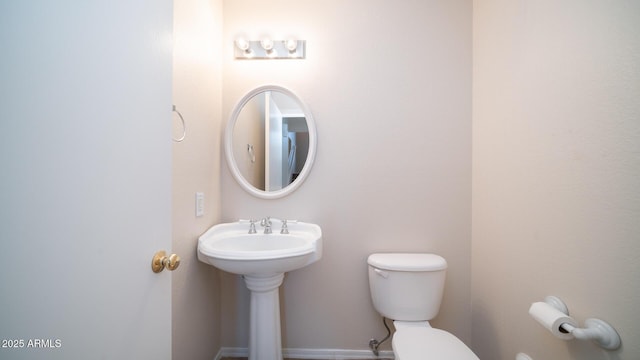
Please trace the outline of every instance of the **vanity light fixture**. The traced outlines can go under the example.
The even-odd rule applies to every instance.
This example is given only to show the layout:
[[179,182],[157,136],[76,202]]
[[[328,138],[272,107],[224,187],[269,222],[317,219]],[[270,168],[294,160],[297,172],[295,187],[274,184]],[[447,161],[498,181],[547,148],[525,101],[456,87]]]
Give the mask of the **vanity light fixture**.
[[242,59],[246,60],[251,59],[305,59],[306,41],[294,39],[280,40],[274,40],[268,37],[258,41],[248,40],[241,38],[235,39],[234,54],[235,59]]

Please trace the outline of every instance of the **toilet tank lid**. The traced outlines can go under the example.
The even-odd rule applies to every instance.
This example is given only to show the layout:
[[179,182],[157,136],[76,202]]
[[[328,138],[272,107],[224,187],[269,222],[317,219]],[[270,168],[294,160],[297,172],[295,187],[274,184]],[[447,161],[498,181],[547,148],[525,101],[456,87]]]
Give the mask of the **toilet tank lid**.
[[424,253],[376,253],[378,254],[373,254],[368,257],[368,264],[380,269],[388,270],[416,272],[421,271],[435,271],[447,269],[447,263],[445,259],[439,255]]

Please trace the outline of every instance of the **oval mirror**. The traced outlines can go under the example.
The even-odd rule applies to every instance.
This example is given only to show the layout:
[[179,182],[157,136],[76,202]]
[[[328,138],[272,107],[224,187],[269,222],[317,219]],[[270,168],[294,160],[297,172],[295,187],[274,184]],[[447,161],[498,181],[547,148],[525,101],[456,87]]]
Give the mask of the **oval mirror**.
[[231,115],[225,131],[225,149],[226,157],[231,173],[243,189],[255,196],[267,199],[279,198],[292,192],[299,187],[308,175],[313,164],[316,150],[317,137],[314,120],[308,108],[292,91],[279,86],[269,85],[256,88],[244,96],[235,107]]

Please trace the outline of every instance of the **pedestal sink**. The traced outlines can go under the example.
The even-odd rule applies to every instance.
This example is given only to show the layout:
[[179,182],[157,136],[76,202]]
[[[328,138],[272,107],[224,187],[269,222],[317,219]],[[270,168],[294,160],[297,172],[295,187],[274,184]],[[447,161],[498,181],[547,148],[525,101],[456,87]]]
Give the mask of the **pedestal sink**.
[[[258,228],[256,233],[249,233],[253,226],[247,221],[220,224],[212,227],[198,239],[198,259],[217,268],[232,273],[242,275],[251,294],[250,305],[250,331],[249,360],[282,360],[279,296],[278,289],[284,278],[284,273],[304,267],[320,259],[322,255],[322,232],[318,225],[301,222],[286,222],[285,226],[282,220],[270,219],[272,233],[264,233],[264,228]],[[284,234],[281,229],[286,229]]]

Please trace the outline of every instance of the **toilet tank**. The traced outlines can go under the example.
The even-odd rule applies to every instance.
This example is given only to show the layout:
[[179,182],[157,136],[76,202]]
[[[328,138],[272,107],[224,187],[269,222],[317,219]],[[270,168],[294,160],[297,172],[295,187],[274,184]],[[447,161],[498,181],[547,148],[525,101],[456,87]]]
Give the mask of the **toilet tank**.
[[447,264],[445,259],[435,254],[417,253],[379,253],[368,256],[369,278],[369,285],[374,306],[381,315],[389,319],[405,321],[420,321],[431,320],[438,314],[443,294]]

